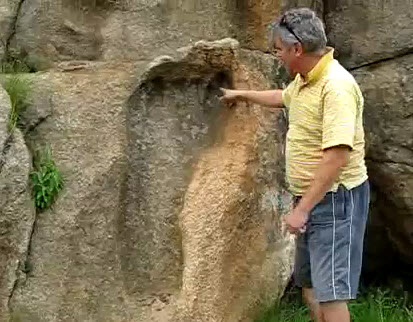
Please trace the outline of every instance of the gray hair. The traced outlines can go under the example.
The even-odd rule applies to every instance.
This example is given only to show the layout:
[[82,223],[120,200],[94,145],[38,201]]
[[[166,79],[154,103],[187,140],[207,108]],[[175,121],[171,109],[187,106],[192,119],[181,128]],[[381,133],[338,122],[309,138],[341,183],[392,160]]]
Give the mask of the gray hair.
[[305,52],[312,53],[322,50],[326,47],[327,39],[323,23],[320,18],[318,18],[315,12],[308,8],[298,8],[289,10],[283,14],[280,18],[271,24],[270,29],[270,40],[272,45],[276,37],[280,37],[284,44],[292,44],[300,42]]

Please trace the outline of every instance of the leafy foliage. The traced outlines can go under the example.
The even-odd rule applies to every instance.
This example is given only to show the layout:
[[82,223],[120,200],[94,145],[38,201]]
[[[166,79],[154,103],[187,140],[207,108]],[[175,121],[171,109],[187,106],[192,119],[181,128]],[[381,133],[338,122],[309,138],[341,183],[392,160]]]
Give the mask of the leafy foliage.
[[64,182],[62,174],[56,165],[53,159],[50,147],[46,146],[37,152],[34,158],[34,170],[31,172],[30,177],[32,184],[34,202],[36,207],[39,212],[43,211],[51,206],[55,201],[59,193],[64,188]]

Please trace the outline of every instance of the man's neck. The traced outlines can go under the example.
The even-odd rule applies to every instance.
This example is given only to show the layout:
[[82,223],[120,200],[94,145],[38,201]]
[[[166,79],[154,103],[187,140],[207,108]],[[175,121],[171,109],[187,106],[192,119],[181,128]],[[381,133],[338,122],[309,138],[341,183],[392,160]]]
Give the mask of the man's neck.
[[321,51],[310,55],[310,54],[303,58],[303,67],[300,73],[305,79],[307,75],[314,67],[315,67],[322,58],[328,51],[328,49],[326,49]]

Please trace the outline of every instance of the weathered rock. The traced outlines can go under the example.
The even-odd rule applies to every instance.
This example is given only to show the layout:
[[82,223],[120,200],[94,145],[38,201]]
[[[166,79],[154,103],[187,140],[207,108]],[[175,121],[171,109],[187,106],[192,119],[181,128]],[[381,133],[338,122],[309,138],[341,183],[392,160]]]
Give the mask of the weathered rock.
[[64,173],[65,187],[53,208],[38,215],[36,226],[32,239],[30,255],[28,259],[30,270],[25,281],[21,282],[15,291],[10,303],[13,313],[37,318],[41,321],[139,321],[140,311],[136,297],[132,296],[133,303],[124,290],[124,284],[128,284],[121,267],[120,245],[127,236],[122,236],[118,233],[123,211],[120,203],[126,171],[125,148],[126,136],[124,110],[125,102],[132,92],[135,73],[133,64],[119,65],[110,67],[98,65],[74,72],[53,72],[32,75],[32,82],[36,88],[45,88],[45,99],[32,101],[51,105],[43,110],[53,110],[52,114],[26,134],[27,144],[34,150],[46,143],[50,144],[56,164]]
[[7,93],[1,85],[0,87],[0,140],[0,151],[3,151],[5,147],[6,142],[9,136],[8,125],[9,116],[11,108],[11,104],[10,99]]
[[[411,37],[412,29],[411,25],[412,7],[410,1],[353,1],[347,0],[331,1],[324,1],[324,15],[330,42],[336,49],[340,61],[347,67],[352,68],[365,96],[365,119],[368,149],[367,155],[369,174],[372,184],[374,198],[372,203],[370,223],[368,229],[366,265],[367,278],[374,276],[385,277],[393,271],[402,270],[401,266],[412,267],[413,261],[413,254],[411,250],[413,245],[413,204],[411,193],[413,186],[413,163],[413,133],[411,72],[413,64],[411,56],[413,45]],[[398,257],[391,263],[380,255],[394,253]]]
[[48,0],[36,0],[34,1],[22,1],[18,19],[15,28],[16,32],[14,36],[11,40],[10,50],[13,51],[15,56],[27,56],[26,59],[34,65],[42,65],[61,60],[97,60],[101,55],[102,38],[99,31],[101,25],[104,21],[106,6],[105,1],[72,1],[60,0],[56,1]]
[[281,160],[282,142],[276,120],[280,115],[256,106],[241,105],[231,111],[220,106],[217,96],[219,86],[235,86],[239,88],[269,88],[278,75],[275,61],[271,56],[239,50],[236,42],[228,40],[214,43],[199,43],[182,51],[182,56],[175,59],[165,57],[156,61],[144,77],[143,83],[130,101],[129,130],[129,156],[130,168],[125,226],[128,236],[136,236],[129,240],[131,253],[138,254],[138,265],[130,266],[130,287],[146,292],[162,285],[165,289],[182,287],[173,321],[248,321],[259,303],[269,304],[281,295],[291,272],[292,240],[281,232],[281,215],[290,209],[289,195],[283,189]]
[[323,12],[323,5],[321,0],[270,0],[266,1],[246,0],[238,1],[237,0],[233,16],[233,22],[239,28],[234,36],[239,40],[242,46],[251,49],[255,49],[263,51],[273,50],[269,41],[269,25],[282,11],[296,7],[310,7],[315,10],[321,17]]
[[4,57],[4,56],[6,50],[7,44],[14,30],[14,25],[17,17],[17,13],[20,1],[21,0],[11,0],[7,1],[2,1],[0,4],[0,62]]
[[[235,41],[214,42],[181,49],[176,59],[166,58],[153,64],[142,78],[142,65],[122,65],[92,64],[80,66],[61,66],[65,72],[55,71],[32,75],[34,88],[42,88],[46,99],[35,99],[27,112],[28,125],[34,108],[36,120],[41,110],[53,112],[44,121],[30,128],[26,135],[27,143],[33,150],[45,143],[50,143],[57,166],[63,171],[66,182],[65,188],[52,209],[38,215],[23,276],[19,280],[8,305],[14,315],[24,320],[59,321],[174,321],[207,312],[206,320],[227,318],[231,321],[251,316],[258,303],[267,304],[279,297],[291,272],[292,240],[282,232],[281,215],[290,208],[289,196],[282,188],[282,131],[281,114],[253,106],[227,110],[220,106],[217,97],[219,85],[236,85],[266,88],[273,85],[272,79],[280,77],[273,58],[259,53],[240,50]],[[192,220],[199,202],[208,202],[210,207],[199,210],[199,222]],[[217,283],[204,273],[203,267],[221,277],[222,284]],[[236,296],[231,303],[225,299],[227,286]],[[213,312],[212,306],[218,298],[224,299],[217,313]],[[203,300],[200,306],[194,306],[193,295]],[[202,293],[200,286],[210,283],[214,286]],[[198,198],[210,190],[214,193],[202,200]],[[202,259],[202,253],[216,254],[216,262],[209,255]],[[213,168],[217,179],[211,182],[213,172],[203,171]],[[36,102],[46,104],[44,108],[36,107]],[[205,232],[197,229],[201,224],[205,224]],[[137,91],[128,99],[138,83]],[[218,238],[210,243],[212,235]],[[219,159],[212,157],[217,151]],[[239,266],[230,265],[234,260]]]
[[7,127],[7,123],[10,110],[10,100],[4,89],[0,87],[0,321],[8,321],[9,306],[9,302],[15,290],[17,284],[23,273],[26,263],[25,259],[29,248],[31,233],[33,228],[35,217],[34,205],[31,199],[30,188],[28,182],[28,178],[31,167],[31,160],[22,135],[19,130],[15,130],[9,134]]
[[[27,83],[28,89],[27,106],[28,106],[22,114],[19,120],[19,124],[23,134],[25,134],[32,131],[39,125],[52,115],[53,111],[53,104],[52,97],[53,93],[54,85],[49,83],[28,81]],[[40,78],[37,75],[35,78],[36,79]]]
[[413,40],[411,36],[413,29],[411,22],[413,13],[413,9],[410,0],[387,1],[367,0],[326,0],[324,3],[325,21],[328,32],[328,37],[331,43],[337,50],[341,62],[347,67],[351,68],[390,58],[413,51]]
[[111,61],[150,60],[160,55],[171,54],[175,49],[192,44],[201,39],[212,40],[228,37],[237,38],[244,47],[268,51],[268,23],[275,18],[282,8],[297,5],[311,6],[322,12],[321,0],[271,1],[260,2],[249,0],[238,1],[218,0],[211,1],[191,0],[125,0],[121,1],[101,0],[34,0],[36,1],[23,1],[16,27],[16,34],[12,39],[11,48],[18,55],[27,55],[32,64],[44,65],[48,62],[67,60],[100,60]]
[[[377,222],[382,222],[391,243],[399,253],[401,260],[413,266],[413,203],[413,141],[413,89],[412,82],[413,54],[401,58],[355,70],[354,74],[361,85],[362,90],[365,96],[366,107],[365,112],[365,121],[368,134],[368,152],[367,156],[369,169],[369,174],[377,194],[376,202],[373,206],[375,210],[375,214],[381,217]],[[378,247],[375,243],[373,247]]]

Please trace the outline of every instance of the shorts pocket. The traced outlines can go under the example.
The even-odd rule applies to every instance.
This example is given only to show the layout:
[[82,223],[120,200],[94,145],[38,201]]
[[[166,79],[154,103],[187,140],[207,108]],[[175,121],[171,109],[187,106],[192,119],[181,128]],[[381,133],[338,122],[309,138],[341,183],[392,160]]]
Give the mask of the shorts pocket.
[[346,196],[346,189],[340,186],[337,192],[331,192],[327,193],[323,200],[316,205],[311,212],[310,218],[311,224],[317,225],[318,224],[328,224],[333,223],[338,220],[345,220],[347,217],[345,204]]

